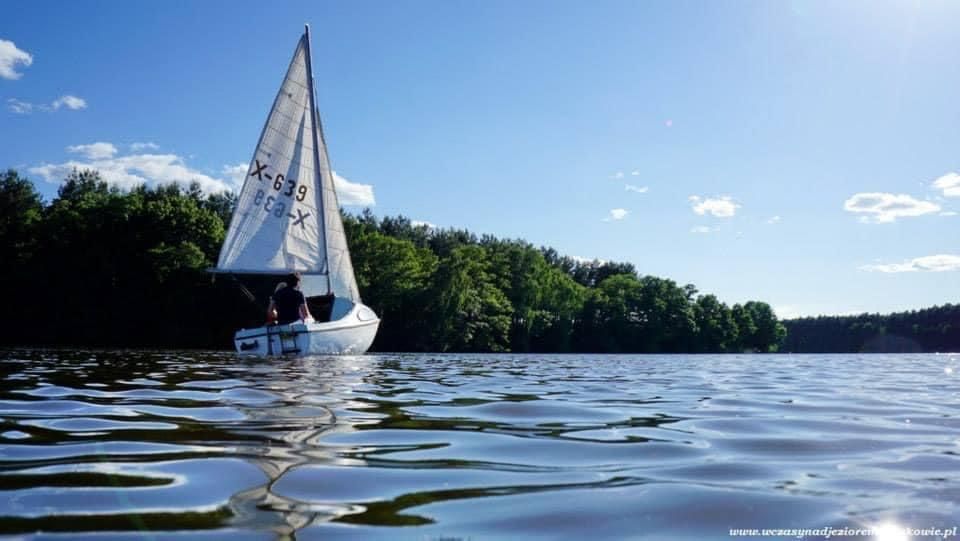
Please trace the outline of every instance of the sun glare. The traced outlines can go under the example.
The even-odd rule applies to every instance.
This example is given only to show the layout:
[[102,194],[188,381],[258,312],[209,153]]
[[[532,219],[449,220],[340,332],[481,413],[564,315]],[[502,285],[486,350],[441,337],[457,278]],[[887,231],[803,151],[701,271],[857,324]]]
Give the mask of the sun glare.
[[888,522],[873,527],[874,535],[876,541],[909,541],[909,538],[904,527],[897,524]]

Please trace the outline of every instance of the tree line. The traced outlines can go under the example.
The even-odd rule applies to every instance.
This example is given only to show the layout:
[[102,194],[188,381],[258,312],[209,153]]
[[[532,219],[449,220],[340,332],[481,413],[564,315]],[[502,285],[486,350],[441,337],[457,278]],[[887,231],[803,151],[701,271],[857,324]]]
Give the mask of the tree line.
[[[631,263],[581,261],[523,241],[480,236],[462,229],[439,229],[417,224],[403,216],[379,218],[368,211],[343,217],[361,295],[383,320],[373,349],[378,351],[525,352],[621,352],[626,353],[775,351],[787,333],[769,305],[758,300],[729,306],[714,296],[664,278],[641,275]],[[30,181],[10,169],[0,179],[0,291],[8,303],[0,318],[0,341],[6,344],[230,348],[235,329],[262,325],[267,296],[279,277],[242,277],[242,289],[232,277],[214,277],[205,271],[215,263],[236,199],[232,193],[204,194],[197,185],[145,187],[123,190],[107,185],[96,171],[74,171],[65,179],[53,201],[45,203]]]
[[946,304],[925,309],[887,314],[864,314],[849,316],[823,316],[802,318],[784,321],[788,333],[781,349],[790,352],[806,353],[907,352],[960,352],[960,304]]

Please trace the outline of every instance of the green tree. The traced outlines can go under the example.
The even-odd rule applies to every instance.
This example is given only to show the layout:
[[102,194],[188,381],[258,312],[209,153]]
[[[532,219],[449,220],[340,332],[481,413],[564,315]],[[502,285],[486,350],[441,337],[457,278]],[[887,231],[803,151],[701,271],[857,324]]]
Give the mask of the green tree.
[[369,306],[377,312],[383,321],[375,343],[378,350],[397,351],[429,348],[426,338],[430,332],[427,314],[422,308],[427,300],[425,293],[438,264],[437,259],[428,249],[415,247],[411,241],[390,237],[375,231],[368,231],[364,234],[357,234],[351,241],[354,267],[361,293]]
[[751,349],[754,342],[753,337],[757,331],[756,323],[754,322],[752,313],[739,303],[732,306],[731,312],[732,317],[737,327],[737,332],[738,338],[735,344],[735,351],[743,351]]
[[722,303],[713,295],[704,295],[697,298],[694,308],[694,314],[698,337],[696,350],[700,352],[720,353],[735,350],[738,338],[738,330],[731,311],[726,305]]
[[37,227],[42,217],[43,208],[41,199],[33,185],[28,179],[20,177],[16,171],[9,170],[0,177],[0,268],[3,276],[10,276],[14,269],[21,268],[30,260],[36,248],[37,238]]
[[759,352],[775,352],[786,335],[786,329],[778,320],[772,308],[766,302],[750,301],[744,305],[744,309],[750,314],[755,327],[754,333],[748,337],[747,347]]
[[453,248],[449,256],[441,260],[434,279],[429,310],[433,318],[433,342],[441,351],[504,351],[508,350],[512,307],[505,294],[496,287],[484,249],[474,245],[466,245]]

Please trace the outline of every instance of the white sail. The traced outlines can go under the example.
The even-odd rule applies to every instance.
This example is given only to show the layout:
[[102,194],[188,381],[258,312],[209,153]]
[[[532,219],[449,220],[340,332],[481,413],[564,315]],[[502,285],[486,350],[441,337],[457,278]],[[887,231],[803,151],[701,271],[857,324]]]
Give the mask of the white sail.
[[303,290],[308,296],[332,292],[356,303],[360,301],[334,187],[332,173],[315,106],[308,34],[300,39],[253,156],[217,265],[217,270],[238,273],[282,273],[298,271],[304,274]]

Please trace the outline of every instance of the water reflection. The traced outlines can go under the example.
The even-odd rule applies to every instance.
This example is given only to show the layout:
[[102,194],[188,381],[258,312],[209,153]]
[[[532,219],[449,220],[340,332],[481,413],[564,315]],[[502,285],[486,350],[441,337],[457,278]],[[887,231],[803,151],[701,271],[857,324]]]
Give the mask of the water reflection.
[[220,353],[14,350],[0,353],[0,413],[0,533],[76,536],[140,531],[167,537],[196,537],[202,534],[306,539],[488,537],[727,539],[731,528],[806,528],[894,522],[919,527],[950,527],[960,513],[960,485],[953,474],[960,466],[960,396],[948,368],[958,365],[956,357],[931,356],[422,356],[406,355],[258,360]]

